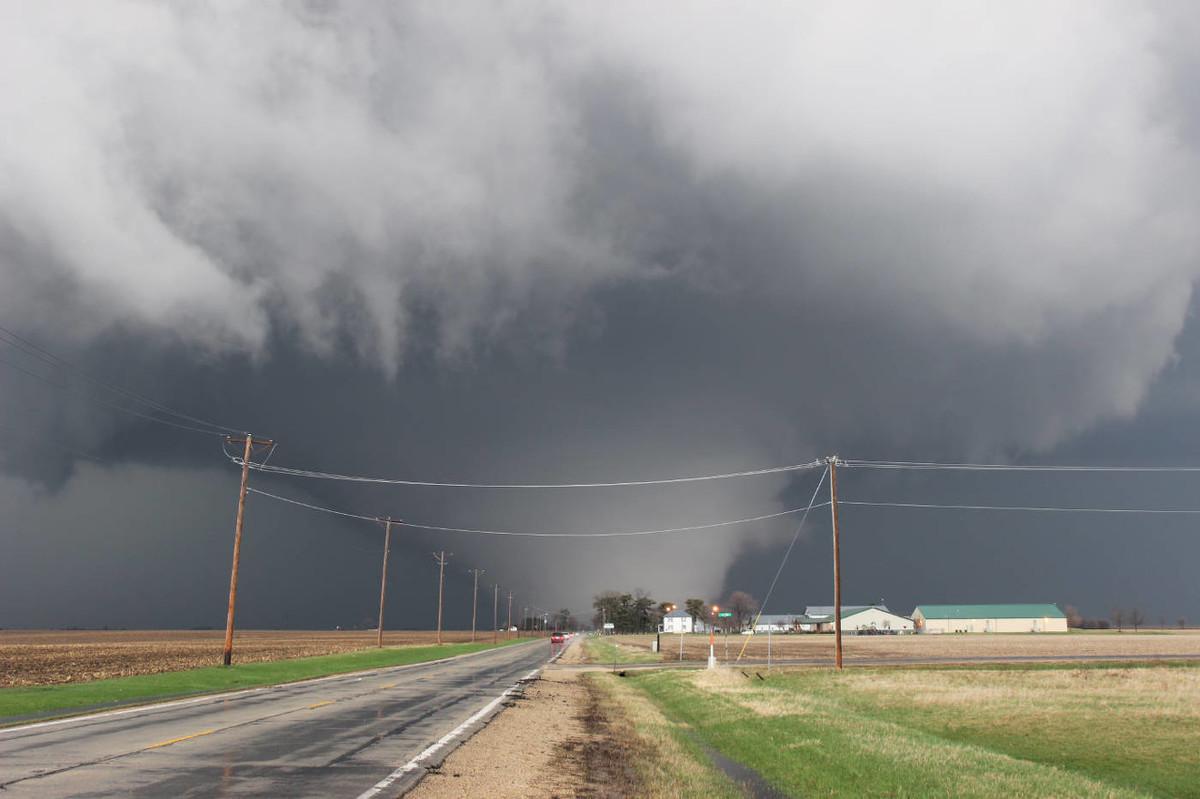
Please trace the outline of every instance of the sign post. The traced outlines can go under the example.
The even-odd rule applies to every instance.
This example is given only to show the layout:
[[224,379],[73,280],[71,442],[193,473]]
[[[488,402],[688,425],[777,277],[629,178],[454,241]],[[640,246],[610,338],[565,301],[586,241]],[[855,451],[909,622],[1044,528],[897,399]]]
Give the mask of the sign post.
[[715,622],[716,616],[720,607],[713,605],[710,611],[709,638],[710,649],[707,667],[713,670],[716,666],[715,651]]

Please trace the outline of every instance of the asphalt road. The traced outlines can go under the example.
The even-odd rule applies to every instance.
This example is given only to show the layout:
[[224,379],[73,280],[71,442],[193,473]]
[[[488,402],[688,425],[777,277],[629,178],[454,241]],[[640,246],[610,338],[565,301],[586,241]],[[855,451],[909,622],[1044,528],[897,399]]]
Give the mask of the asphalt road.
[[502,704],[501,694],[535,673],[550,658],[550,644],[538,640],[440,663],[392,668],[222,696],[194,699],[0,730],[0,797],[23,797],[358,797],[375,789],[377,797],[395,796],[421,776],[426,766],[440,761],[462,736]]

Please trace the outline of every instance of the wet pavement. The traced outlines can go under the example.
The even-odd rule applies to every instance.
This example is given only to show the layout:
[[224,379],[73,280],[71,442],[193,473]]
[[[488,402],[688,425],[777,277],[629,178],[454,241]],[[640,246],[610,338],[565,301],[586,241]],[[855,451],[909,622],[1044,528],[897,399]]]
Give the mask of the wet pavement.
[[545,642],[516,645],[444,662],[385,669],[227,695],[200,698],[0,730],[0,794],[6,797],[137,797],[358,796],[470,718],[550,657]]

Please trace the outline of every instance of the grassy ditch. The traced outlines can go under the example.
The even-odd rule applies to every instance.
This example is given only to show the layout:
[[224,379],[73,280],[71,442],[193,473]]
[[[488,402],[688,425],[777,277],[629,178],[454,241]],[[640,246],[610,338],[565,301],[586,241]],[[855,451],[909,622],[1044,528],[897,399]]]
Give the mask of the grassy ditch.
[[[220,666],[67,684],[0,689],[0,725],[6,718],[40,714],[66,714],[84,708],[93,708],[219,692],[297,681],[342,673],[423,662],[491,649],[494,644],[481,642],[425,646],[414,646],[363,650],[349,653],[234,665],[227,668]],[[519,639],[501,643],[497,646],[521,643]]]
[[744,794],[713,765],[694,739],[677,723],[670,720],[626,679],[602,672],[583,674],[589,691],[590,703],[587,719],[589,729],[598,740],[592,747],[596,752],[585,757],[588,784],[603,790],[601,796],[637,796],[649,799],[683,799],[690,797],[733,799]]
[[588,662],[604,664],[616,663],[620,664],[662,662],[661,656],[650,651],[612,642],[607,637],[597,636],[589,636],[583,642],[585,656]]
[[1083,668],[1040,665],[1037,669],[976,667],[925,669],[854,669],[841,673],[817,669],[774,674],[763,680],[733,670],[639,673],[624,681],[651,699],[663,715],[727,757],[752,768],[778,790],[795,796],[1126,797],[1200,797],[1200,668],[1148,664],[1135,668]]

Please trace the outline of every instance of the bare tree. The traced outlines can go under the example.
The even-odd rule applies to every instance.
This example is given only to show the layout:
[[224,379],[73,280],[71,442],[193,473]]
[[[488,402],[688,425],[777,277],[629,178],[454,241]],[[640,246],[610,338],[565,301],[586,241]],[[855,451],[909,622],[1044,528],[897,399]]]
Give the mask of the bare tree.
[[1119,608],[1114,608],[1111,612],[1110,616],[1114,624],[1118,629],[1118,631],[1123,631],[1123,625],[1125,618],[1124,611]]
[[733,614],[733,623],[738,631],[743,629],[746,621],[752,619],[753,615],[758,609],[759,603],[753,596],[743,591],[734,591],[730,596],[728,602],[728,608]]
[[1068,627],[1073,628],[1079,628],[1083,626],[1084,618],[1077,608],[1071,605],[1067,605],[1065,609],[1065,614],[1067,618]]
[[685,609],[691,618],[693,629],[696,627],[697,620],[706,617],[705,603],[703,599],[695,598],[690,598],[685,601]]
[[1184,629],[1187,625],[1187,621],[1186,617],[1181,616],[1176,619],[1177,624],[1180,629]]
[[1129,611],[1129,621],[1134,627],[1136,633],[1139,628],[1145,621],[1145,615],[1143,611],[1138,608],[1134,608]]

